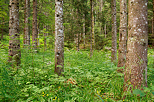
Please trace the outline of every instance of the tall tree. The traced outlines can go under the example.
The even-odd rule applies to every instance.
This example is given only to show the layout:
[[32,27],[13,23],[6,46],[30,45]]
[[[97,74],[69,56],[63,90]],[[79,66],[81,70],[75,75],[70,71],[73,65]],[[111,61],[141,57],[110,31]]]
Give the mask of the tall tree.
[[152,28],[152,41],[153,39],[152,44],[153,48],[154,46],[154,0],[153,1],[153,15]]
[[10,36],[9,41],[9,60],[12,64],[13,65],[17,65],[17,66],[21,63],[20,59],[21,55],[20,48],[20,42],[19,27],[19,0],[10,0],[9,8],[10,10],[9,25],[9,38]]
[[124,80],[125,84],[124,89],[126,91],[128,87],[129,84],[133,85],[133,88],[139,88],[139,89],[143,86],[147,86],[147,76],[144,75],[147,75],[147,54],[148,36],[148,31],[147,10],[147,6],[148,0],[129,0],[129,4],[128,23],[128,36],[127,47],[126,62],[124,76]]
[[120,0],[120,22],[119,37],[119,44],[118,59],[118,67],[123,67],[125,65],[126,55],[126,47],[127,33],[127,0]]
[[55,73],[58,73],[56,74],[60,75],[62,74],[60,73],[64,71],[64,40],[63,25],[63,0],[55,0]]
[[111,59],[112,62],[115,63],[117,62],[117,31],[116,18],[116,0],[112,0],[111,5],[111,7],[112,11],[111,9],[112,13],[112,46]]
[[37,44],[38,40],[37,42],[38,38],[37,40],[38,36],[37,23],[37,0],[33,0],[33,23],[32,36],[32,42],[34,49],[37,49]]
[[24,24],[25,22],[24,33],[24,44],[29,45],[30,45],[30,29],[29,25],[30,21],[29,22],[30,12],[30,0],[25,0],[25,19]]
[[90,36],[91,38],[90,43],[91,41],[90,53],[91,58],[93,56],[94,42],[94,20],[93,7],[93,0],[90,0],[91,12],[91,32]]

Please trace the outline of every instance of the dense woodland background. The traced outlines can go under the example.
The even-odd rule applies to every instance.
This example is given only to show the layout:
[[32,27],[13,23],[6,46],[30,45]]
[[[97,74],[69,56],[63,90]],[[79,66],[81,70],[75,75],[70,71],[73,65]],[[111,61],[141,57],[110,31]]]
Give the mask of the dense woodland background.
[[[118,61],[111,62],[112,36],[112,14],[111,7],[113,3],[112,0],[63,0],[63,18],[64,40],[64,67],[65,71],[62,72],[62,76],[58,76],[58,75],[54,73],[55,63],[55,4],[55,0],[37,0],[37,31],[34,31],[33,24],[33,16],[34,12],[33,8],[34,4],[32,3],[36,0],[30,0],[30,5],[28,21],[28,26],[25,22],[26,12],[25,0],[19,0],[19,27],[21,59],[21,63],[20,66],[13,67],[8,61],[9,39],[10,41],[9,34],[9,0],[0,0],[0,32],[1,36],[0,41],[0,70],[1,74],[0,83],[1,88],[0,89],[1,96],[0,97],[0,101],[19,101],[17,102],[25,101],[29,101],[52,102],[52,101],[61,102],[112,102],[116,101],[121,102],[133,101],[138,102],[154,102],[154,50],[153,11],[153,0],[148,0],[148,42],[147,85],[149,87],[144,87],[141,89],[133,89],[125,91],[123,88],[124,84],[124,67],[117,67]],[[116,22],[117,28],[116,27],[117,36],[117,50],[119,47],[119,41],[120,15],[120,0],[116,0]],[[30,34],[30,46],[25,40],[25,25],[30,29],[28,33]],[[32,45],[32,33],[36,33],[37,32],[36,43],[37,47]],[[91,47],[91,42],[93,42],[93,53]],[[128,89],[132,87],[129,83]],[[93,6],[93,9],[90,8]]]

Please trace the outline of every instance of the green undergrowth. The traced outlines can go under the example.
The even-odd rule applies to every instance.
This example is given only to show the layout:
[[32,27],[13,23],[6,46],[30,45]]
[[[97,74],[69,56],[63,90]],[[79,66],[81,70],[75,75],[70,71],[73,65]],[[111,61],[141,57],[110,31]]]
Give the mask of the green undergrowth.
[[123,73],[117,73],[117,69],[116,65],[112,64],[110,60],[110,51],[94,51],[93,57],[89,57],[89,51],[79,51],[79,52],[72,50],[64,49],[66,50],[64,54],[65,58],[65,67],[64,76],[57,76],[54,72],[54,50],[40,51],[36,53],[31,50],[26,49],[22,49],[21,66],[17,68],[11,68],[7,61],[8,55],[6,47],[0,49],[0,55],[1,53],[0,60],[0,87],[1,85],[0,92],[0,101],[3,102],[62,102],[116,102],[114,101],[121,102],[154,102],[154,71],[153,58],[154,56],[153,49],[149,49],[148,58],[148,88],[144,88],[144,90],[134,90],[133,93],[129,92],[123,92],[123,87],[124,77]]

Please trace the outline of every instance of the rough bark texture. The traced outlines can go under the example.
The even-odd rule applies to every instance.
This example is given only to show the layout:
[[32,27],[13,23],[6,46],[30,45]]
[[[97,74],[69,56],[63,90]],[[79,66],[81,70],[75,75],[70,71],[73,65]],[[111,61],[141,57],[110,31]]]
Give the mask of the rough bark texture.
[[37,40],[38,36],[37,23],[37,0],[33,0],[33,23],[32,36],[32,44],[35,50],[36,48],[37,50],[37,42],[38,44]]
[[64,40],[63,25],[63,0],[55,0],[55,73],[58,73],[56,74],[60,75],[62,74],[60,73],[64,71]]
[[19,0],[10,0],[9,8],[10,10],[9,25],[9,38],[10,36],[9,41],[9,62],[13,63],[11,64],[13,65],[17,65],[17,66],[21,63],[20,59],[21,55],[20,48],[20,43],[19,28]]
[[90,53],[91,58],[93,56],[93,52],[94,44],[94,21],[93,8],[93,0],[90,0],[91,10],[91,36],[90,34],[91,38],[91,42]]
[[29,24],[30,22],[28,18],[30,17],[30,0],[25,0],[25,19],[24,24],[25,22],[24,33],[24,42],[22,42],[26,45],[30,45],[30,29]]
[[125,65],[126,57],[126,48],[127,34],[127,0],[120,0],[120,22],[119,37],[119,44],[118,59],[118,67],[123,67]]
[[112,8],[111,6],[112,10],[112,47],[111,60],[114,64],[115,63],[117,62],[117,31],[116,18],[116,0],[112,0],[112,4],[111,2]]
[[147,54],[148,36],[148,32],[147,11],[147,4],[148,0],[129,0],[129,4],[128,23],[128,36],[127,47],[126,62],[124,76],[124,82],[125,82],[124,86],[124,90],[126,91],[129,85],[129,84],[133,85],[133,88],[139,88],[139,89],[143,86],[147,86]]

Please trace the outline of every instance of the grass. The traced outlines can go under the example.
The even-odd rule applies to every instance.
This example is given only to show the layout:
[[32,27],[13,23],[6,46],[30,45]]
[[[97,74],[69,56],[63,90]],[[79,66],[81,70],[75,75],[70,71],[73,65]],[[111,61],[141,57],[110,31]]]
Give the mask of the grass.
[[[153,54],[153,49],[149,49],[148,54],[148,88],[144,88],[144,90],[134,90],[133,93],[129,92],[123,94],[123,84],[124,78],[122,73],[117,73],[117,69],[116,65],[115,65],[110,62],[110,51],[94,51],[94,56],[90,59],[88,51],[82,51],[78,52],[74,50],[69,50],[65,47],[65,71],[64,73],[65,77],[54,74],[54,51],[52,50],[42,51],[41,49],[38,53],[34,53],[30,50],[26,49],[21,49],[22,55],[21,60],[22,62],[20,68],[12,68],[7,64],[8,52],[8,48],[5,43],[3,47],[1,43],[0,55],[1,53],[0,60],[0,73],[1,71],[0,86],[1,86],[0,91],[1,94],[0,99],[1,102],[27,102],[31,101],[36,102],[91,102],[116,102],[114,101],[121,102],[154,102],[154,71],[153,58],[154,52]],[[124,95],[128,96],[123,100]]]

